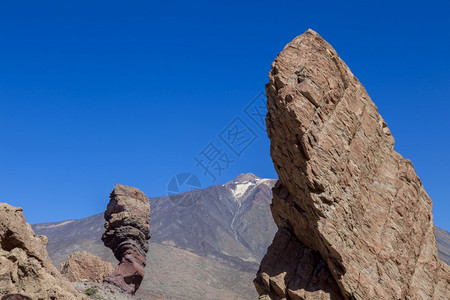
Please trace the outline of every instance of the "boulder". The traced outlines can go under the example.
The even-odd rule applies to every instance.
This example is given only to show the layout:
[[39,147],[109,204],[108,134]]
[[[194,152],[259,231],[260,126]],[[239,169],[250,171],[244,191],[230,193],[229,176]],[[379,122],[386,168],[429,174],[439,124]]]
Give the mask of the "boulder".
[[71,282],[87,281],[99,283],[103,282],[104,276],[114,273],[114,267],[108,262],[103,261],[101,258],[85,251],[79,251],[71,254],[64,263],[61,264],[61,274]]

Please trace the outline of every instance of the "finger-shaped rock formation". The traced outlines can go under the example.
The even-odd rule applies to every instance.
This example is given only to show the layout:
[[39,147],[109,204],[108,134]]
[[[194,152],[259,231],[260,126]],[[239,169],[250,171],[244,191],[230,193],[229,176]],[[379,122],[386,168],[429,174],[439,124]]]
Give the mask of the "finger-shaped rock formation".
[[271,141],[271,154],[279,179],[273,190],[272,214],[280,230],[263,260],[255,282],[261,298],[280,299],[450,299],[450,286],[449,267],[438,260],[434,226],[431,213],[432,203],[414,169],[413,164],[394,150],[394,138],[365,89],[332,47],[314,31],[309,30],[288,44],[273,62],[266,88],[268,112],[266,120],[268,134]]
[[144,276],[145,258],[148,251],[148,241],[150,238],[150,205],[149,200],[145,194],[136,188],[122,185],[116,185],[110,196],[110,201],[104,214],[105,220],[105,232],[102,237],[104,244],[112,250],[119,263],[113,274],[105,277],[104,281],[120,287],[128,293],[133,294],[136,292],[140,285]]

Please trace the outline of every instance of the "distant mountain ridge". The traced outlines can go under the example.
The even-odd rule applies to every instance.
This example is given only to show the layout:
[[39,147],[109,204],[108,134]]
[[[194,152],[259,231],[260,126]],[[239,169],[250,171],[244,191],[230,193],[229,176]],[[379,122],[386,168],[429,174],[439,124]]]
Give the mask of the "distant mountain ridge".
[[[242,271],[252,272],[256,271],[269,243],[267,234],[271,236],[275,234],[276,228],[269,211],[271,189],[276,181],[267,179],[261,179],[249,173],[246,177],[242,176],[231,182],[221,185],[212,186],[202,190],[197,190],[168,197],[151,198],[151,218],[152,242],[171,245],[217,261]],[[173,203],[185,203],[184,197],[192,197],[196,200],[194,205],[186,207],[178,206]],[[255,222],[257,217],[260,222]],[[264,236],[260,237],[262,231]]]
[[450,265],[450,233],[440,228],[436,227],[436,235],[438,246],[438,250],[439,258],[444,262],[449,265]]
[[[192,299],[204,299],[208,298],[221,299],[255,299],[257,295],[252,282],[261,261],[277,230],[270,211],[272,196],[271,189],[275,183],[276,179],[263,179],[249,173],[243,174],[225,184],[212,186],[205,189],[182,193],[172,196],[150,198],[151,208],[151,233],[150,248],[147,258],[146,276],[139,292],[141,296],[183,299],[183,295]],[[45,234],[49,240],[47,250],[57,268],[72,252],[84,250],[99,256],[104,260],[116,263],[111,251],[101,243],[101,236],[104,231],[104,223],[103,212],[83,219],[31,225],[36,234]],[[437,227],[437,235],[440,259],[450,265],[450,233]],[[194,197],[193,205],[181,206],[176,203],[186,203],[186,197]]]
[[[277,180],[263,179],[250,173],[241,175],[227,183],[171,196],[150,198],[151,208],[151,232],[150,249],[147,261],[146,276],[139,292],[142,296],[155,294],[166,297],[180,297],[191,290],[186,296],[192,299],[205,299],[197,293],[200,288],[210,294],[212,298],[221,299],[239,298],[244,299],[254,299],[257,295],[252,282],[261,260],[277,229],[273,221],[269,207],[271,200],[271,189]],[[104,260],[116,263],[110,250],[103,246],[100,238],[104,230],[103,226],[104,222],[103,213],[82,219],[32,225],[36,233],[45,235],[49,237],[48,252],[57,267],[69,254],[79,250],[84,250],[99,256]],[[202,266],[195,275],[188,269],[197,265]],[[176,205],[189,202],[187,198],[194,198],[193,205]],[[185,280],[180,283],[182,272],[187,272]]]

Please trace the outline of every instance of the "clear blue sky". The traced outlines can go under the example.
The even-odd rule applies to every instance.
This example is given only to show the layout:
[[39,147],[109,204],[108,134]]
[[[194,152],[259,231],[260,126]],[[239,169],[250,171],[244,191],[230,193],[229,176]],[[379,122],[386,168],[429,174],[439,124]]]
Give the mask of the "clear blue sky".
[[[434,203],[435,223],[450,231],[449,172],[450,110],[450,6],[448,1],[371,1],[276,1],[159,1],[0,1],[0,201],[23,207],[28,221],[33,223],[84,217],[104,210],[111,190],[116,183],[137,186],[149,196],[165,195],[171,177],[181,172],[190,172],[198,176],[203,187],[228,181],[242,172],[252,172],[261,177],[275,177],[266,135],[245,113],[244,109],[264,88],[271,62],[286,43],[309,28],[314,29],[333,45],[364,85],[386,120],[396,140],[396,150],[412,161]],[[233,161],[214,182],[194,161],[211,142]],[[221,138],[236,124],[250,128],[250,135],[241,140],[237,154],[229,150]]]

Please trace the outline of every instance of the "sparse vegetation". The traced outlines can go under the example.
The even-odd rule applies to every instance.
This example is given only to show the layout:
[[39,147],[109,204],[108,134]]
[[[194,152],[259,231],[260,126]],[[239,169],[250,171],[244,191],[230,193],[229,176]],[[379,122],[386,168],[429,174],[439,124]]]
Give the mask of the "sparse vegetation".
[[103,297],[98,294],[98,289],[95,287],[92,287],[85,289],[84,294],[88,296],[92,299],[103,299]]

